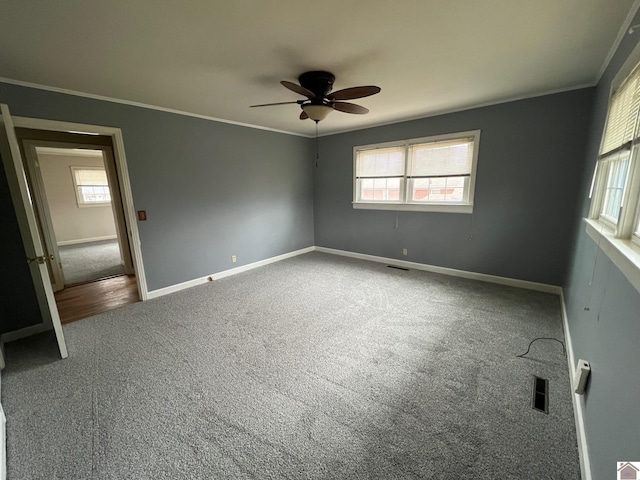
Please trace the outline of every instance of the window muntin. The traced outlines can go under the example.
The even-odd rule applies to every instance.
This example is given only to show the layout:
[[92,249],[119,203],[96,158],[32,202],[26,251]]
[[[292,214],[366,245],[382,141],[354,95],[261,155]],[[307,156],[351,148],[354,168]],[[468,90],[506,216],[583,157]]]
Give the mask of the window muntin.
[[[639,246],[640,246],[640,205],[638,205],[634,229],[633,227],[632,241]],[[639,202],[640,204],[640,199]]]
[[620,208],[622,204],[623,193],[629,165],[629,151],[626,150],[614,156],[616,157],[603,162],[603,168],[606,172],[606,181],[604,187],[602,206],[600,213],[601,217],[614,225],[618,223]]
[[[446,211],[448,205],[465,206],[472,206],[476,164],[480,131],[472,131],[385,144],[363,146],[354,148],[354,168],[355,172],[354,189],[354,208],[363,208],[367,204],[387,205],[390,209],[435,210],[432,206],[439,206],[438,211]],[[450,211],[470,212],[470,209]]]
[[106,205],[111,203],[111,197],[106,174],[104,167],[81,167],[71,166],[72,175],[78,206]]

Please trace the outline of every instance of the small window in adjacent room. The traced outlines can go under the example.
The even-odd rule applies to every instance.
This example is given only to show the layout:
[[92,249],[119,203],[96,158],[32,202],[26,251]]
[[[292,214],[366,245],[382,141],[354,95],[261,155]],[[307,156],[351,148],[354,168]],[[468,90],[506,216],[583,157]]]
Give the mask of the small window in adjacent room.
[[92,206],[97,206],[110,204],[111,198],[106,173],[104,167],[82,167],[72,166],[71,168],[77,201],[79,207]]
[[396,210],[434,211],[460,213],[472,213],[480,130],[380,144],[360,146],[354,148],[354,208]]

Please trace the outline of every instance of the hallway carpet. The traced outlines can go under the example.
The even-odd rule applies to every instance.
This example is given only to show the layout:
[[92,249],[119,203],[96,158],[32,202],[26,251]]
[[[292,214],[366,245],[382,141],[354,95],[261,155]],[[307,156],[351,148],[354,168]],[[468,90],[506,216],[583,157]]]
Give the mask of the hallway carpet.
[[65,279],[65,285],[70,285],[92,281],[105,277],[124,274],[124,267],[121,260],[119,247],[117,239],[62,246],[58,246]]

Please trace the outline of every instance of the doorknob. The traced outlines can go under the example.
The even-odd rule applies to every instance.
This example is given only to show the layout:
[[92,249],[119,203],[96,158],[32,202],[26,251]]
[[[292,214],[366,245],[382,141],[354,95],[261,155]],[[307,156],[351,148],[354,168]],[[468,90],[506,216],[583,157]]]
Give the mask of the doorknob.
[[27,263],[30,264],[34,262],[36,262],[39,264],[43,264],[47,260],[53,260],[55,256],[51,255],[42,255],[44,256],[40,256],[31,258],[27,258]]

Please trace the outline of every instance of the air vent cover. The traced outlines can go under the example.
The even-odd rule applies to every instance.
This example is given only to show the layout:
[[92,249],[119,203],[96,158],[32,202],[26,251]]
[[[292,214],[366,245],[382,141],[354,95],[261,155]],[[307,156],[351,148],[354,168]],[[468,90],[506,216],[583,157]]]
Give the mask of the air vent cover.
[[544,414],[548,414],[548,380],[534,375],[533,378],[532,401],[532,409],[546,413]]

